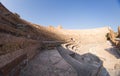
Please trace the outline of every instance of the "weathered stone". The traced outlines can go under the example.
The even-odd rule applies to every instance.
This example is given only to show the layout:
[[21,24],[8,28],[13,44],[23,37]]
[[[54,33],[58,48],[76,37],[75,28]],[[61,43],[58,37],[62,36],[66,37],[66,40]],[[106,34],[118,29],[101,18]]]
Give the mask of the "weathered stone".
[[118,36],[120,39],[120,26],[118,26]]
[[[17,72],[17,70],[19,70],[20,68],[20,67],[16,69],[16,70],[14,71],[14,74],[12,73],[12,70],[24,60],[28,57],[26,55],[22,55],[4,66],[3,66],[0,68],[1,73],[3,74],[3,76],[9,76],[10,74],[13,74],[12,76],[15,76],[14,74]],[[16,71],[16,72],[15,71]]]
[[118,43],[119,42],[115,40],[117,36],[113,30],[111,29],[109,29],[109,32],[107,36],[112,42],[113,44],[117,45]]
[[[91,63],[90,62],[89,64],[90,60],[91,59],[88,59],[84,61],[84,60],[80,62],[75,59],[71,57],[67,54],[66,49],[63,48],[59,46],[58,48],[57,46],[57,49],[62,57],[73,67],[74,67],[74,68],[77,72],[78,76],[99,76],[100,74],[99,75],[99,71],[100,71],[104,70],[100,68],[103,68],[102,64],[102,60],[101,62],[99,58],[93,58],[97,56],[91,56],[93,61],[91,61]],[[104,75],[104,74],[100,75],[102,76],[103,75],[106,76],[109,76],[107,75],[106,75],[108,73],[107,72],[108,71],[104,71],[104,73],[106,73],[106,74]],[[99,63],[98,64],[94,63],[92,63],[93,62],[95,61]],[[90,55],[92,55],[91,53]],[[90,57],[89,55],[88,57]]]

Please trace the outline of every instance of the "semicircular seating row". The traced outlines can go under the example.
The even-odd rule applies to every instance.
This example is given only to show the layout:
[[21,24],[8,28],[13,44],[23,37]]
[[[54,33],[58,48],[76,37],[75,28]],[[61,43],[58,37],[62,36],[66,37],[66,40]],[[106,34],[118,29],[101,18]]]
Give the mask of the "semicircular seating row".
[[64,48],[74,51],[77,51],[78,49],[78,45],[72,42],[68,42],[70,43],[66,43],[62,45]]

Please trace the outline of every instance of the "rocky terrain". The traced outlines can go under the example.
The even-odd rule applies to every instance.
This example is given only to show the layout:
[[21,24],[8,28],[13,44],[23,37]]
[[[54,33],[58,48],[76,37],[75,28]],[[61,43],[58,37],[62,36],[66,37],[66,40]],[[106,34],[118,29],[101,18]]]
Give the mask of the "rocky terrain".
[[1,2],[0,5],[0,76],[120,76],[120,47],[119,49],[120,45],[119,39],[120,31],[118,27],[118,33],[116,33],[111,29],[108,27],[97,28],[93,29],[79,30],[66,30],[61,27],[62,26],[56,27],[58,28],[52,26],[46,27],[39,25],[31,23],[21,18],[17,13],[13,13],[6,8]]

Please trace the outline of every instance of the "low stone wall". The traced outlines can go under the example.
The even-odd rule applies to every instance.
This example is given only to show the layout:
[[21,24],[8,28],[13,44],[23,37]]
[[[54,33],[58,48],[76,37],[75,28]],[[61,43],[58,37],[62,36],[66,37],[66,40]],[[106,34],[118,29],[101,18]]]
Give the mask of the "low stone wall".
[[107,41],[106,35],[108,35],[106,34],[110,32],[109,31],[108,27],[105,27],[101,28],[92,29],[80,30],[63,30],[63,34],[66,34],[66,37],[63,37],[67,39],[68,37],[68,39],[73,41],[76,42],[76,41],[81,43],[82,44],[96,43],[102,43]]
[[26,65],[28,61],[34,57],[39,51],[38,47],[39,49],[41,45],[39,44],[35,44],[37,45],[33,45],[30,47],[28,47],[24,49],[19,50],[9,53],[8,53],[4,55],[0,56],[0,76],[19,76],[19,73],[22,68]]

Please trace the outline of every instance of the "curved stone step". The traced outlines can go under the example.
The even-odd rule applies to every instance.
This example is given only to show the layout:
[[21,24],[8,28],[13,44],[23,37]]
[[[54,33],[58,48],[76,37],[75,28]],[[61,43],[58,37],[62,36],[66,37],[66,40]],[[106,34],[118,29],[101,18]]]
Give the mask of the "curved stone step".
[[68,47],[73,44],[72,42],[70,43],[71,42],[67,43],[66,42],[65,47],[69,49]]
[[67,44],[63,44],[63,47],[70,50],[76,51],[76,50],[78,46],[77,44],[71,43],[65,43]]

